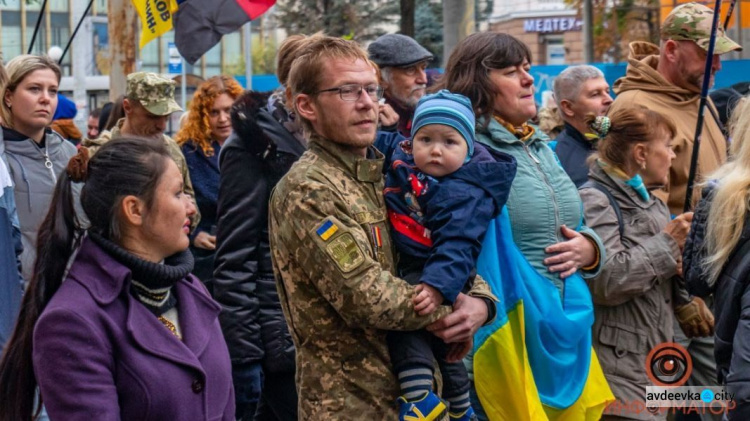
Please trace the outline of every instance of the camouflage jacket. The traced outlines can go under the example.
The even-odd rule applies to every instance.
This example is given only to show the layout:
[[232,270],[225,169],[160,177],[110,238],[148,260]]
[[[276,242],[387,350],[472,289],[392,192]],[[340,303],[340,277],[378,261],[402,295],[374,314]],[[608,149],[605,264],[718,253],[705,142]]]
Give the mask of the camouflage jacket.
[[[170,155],[177,165],[183,178],[184,188],[184,192],[191,197],[195,205],[196,213],[191,219],[191,231],[196,228],[200,220],[200,215],[199,210],[195,201],[195,195],[193,186],[191,181],[187,164],[180,148],[176,142],[169,136],[163,134],[162,136],[166,145]],[[92,157],[98,150],[98,149],[110,140],[121,136],[120,130],[124,122],[124,117],[115,124],[111,131],[104,131],[95,139],[84,139],[81,145],[86,147]]]
[[[304,420],[335,419],[395,419],[397,415],[395,401],[399,392],[398,383],[393,373],[385,338],[386,330],[414,330],[422,328],[451,312],[450,307],[442,307],[428,317],[415,314],[411,301],[415,287],[394,276],[395,264],[383,196],[383,155],[374,148],[368,150],[368,159],[358,157],[329,141],[313,136],[308,150],[277,185],[270,203],[270,239],[273,263],[280,299],[297,351],[297,385],[299,397],[299,418]],[[493,298],[486,283],[478,281],[472,295]]]

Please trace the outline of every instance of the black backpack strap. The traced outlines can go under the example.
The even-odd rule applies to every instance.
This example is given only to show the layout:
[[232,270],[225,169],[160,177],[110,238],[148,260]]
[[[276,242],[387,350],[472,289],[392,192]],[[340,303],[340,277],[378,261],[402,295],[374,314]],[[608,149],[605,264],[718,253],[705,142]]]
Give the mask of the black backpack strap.
[[587,182],[581,185],[579,189],[586,188],[592,188],[596,189],[601,192],[607,197],[609,201],[611,206],[615,212],[618,223],[619,229],[619,233],[622,240],[624,232],[624,225],[621,210],[616,200],[609,190],[605,187],[597,182],[589,179]]

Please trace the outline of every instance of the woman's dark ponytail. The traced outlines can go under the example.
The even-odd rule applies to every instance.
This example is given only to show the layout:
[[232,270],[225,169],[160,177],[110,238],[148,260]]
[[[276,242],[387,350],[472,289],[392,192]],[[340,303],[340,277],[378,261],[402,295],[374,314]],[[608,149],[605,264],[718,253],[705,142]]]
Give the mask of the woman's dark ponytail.
[[37,243],[37,255],[32,276],[22,301],[17,323],[0,361],[0,421],[32,421],[41,409],[41,397],[37,400],[37,386],[32,360],[34,327],[41,314],[61,285],[71,256],[78,246],[83,235],[74,204],[74,182],[84,182],[80,196],[81,205],[90,224],[88,228],[113,241],[120,242],[120,218],[118,207],[125,195],[133,195],[143,199],[149,209],[153,202],[156,186],[167,165],[170,156],[163,141],[151,139],[117,138],[106,143],[89,162],[88,149],[82,147],[77,155],[71,159],[65,171],[58,179],[49,211],[39,229]]
[[[39,228],[37,240],[37,255],[31,280],[24,295],[14,331],[4,351],[0,365],[0,421],[24,421],[33,419],[41,409],[41,404],[34,408],[37,385],[31,359],[34,326],[45,307],[62,283],[66,266],[80,236],[73,201],[73,182],[75,177],[70,176],[70,163],[67,169],[58,179],[49,211]],[[81,152],[72,159],[80,166],[82,158],[87,166],[88,156],[86,149],[82,148],[85,157],[81,158]]]

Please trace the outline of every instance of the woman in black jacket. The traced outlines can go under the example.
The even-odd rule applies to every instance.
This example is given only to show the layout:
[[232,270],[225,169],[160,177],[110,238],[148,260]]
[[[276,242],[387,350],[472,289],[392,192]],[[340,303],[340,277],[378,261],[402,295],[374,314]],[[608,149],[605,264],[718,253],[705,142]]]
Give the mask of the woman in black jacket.
[[750,420],[750,213],[747,208],[750,198],[750,103],[746,97],[735,109],[735,116],[739,117],[730,130],[732,134],[731,154],[733,158],[711,175],[712,183],[704,189],[703,198],[696,210],[691,232],[684,251],[684,271],[688,292],[697,295],[705,295],[713,292],[715,300],[715,355],[718,380],[733,394],[737,407],[726,414],[729,420]]
[[[297,397],[295,383],[295,352],[277,294],[270,254],[268,235],[268,202],[274,186],[306,149],[306,142],[300,123],[285,105],[285,91],[281,89],[273,93],[246,92],[234,104],[231,112],[233,133],[224,145],[219,158],[221,173],[218,204],[218,218],[217,247],[214,277],[214,297],[223,307],[220,319],[232,360],[238,420],[297,420]],[[296,52],[311,38],[298,35],[287,38],[279,50],[277,72],[283,87]]]

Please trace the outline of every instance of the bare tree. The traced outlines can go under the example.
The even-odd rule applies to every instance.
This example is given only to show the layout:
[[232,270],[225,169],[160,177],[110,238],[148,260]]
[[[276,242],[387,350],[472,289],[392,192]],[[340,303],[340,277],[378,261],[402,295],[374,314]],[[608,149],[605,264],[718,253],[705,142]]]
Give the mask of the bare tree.
[[382,30],[378,28],[378,24],[393,21],[394,8],[384,6],[382,1],[372,0],[347,1],[343,0],[281,0],[277,3],[275,14],[280,26],[290,34],[311,34],[321,30],[332,36],[337,36],[360,41],[373,39],[382,34]]
[[475,28],[475,0],[445,0],[443,3],[443,39],[444,43],[443,48],[443,61],[447,60],[454,47],[465,37],[474,32]]
[[415,0],[400,0],[400,11],[401,17],[400,32],[403,34],[413,38],[415,33]]

